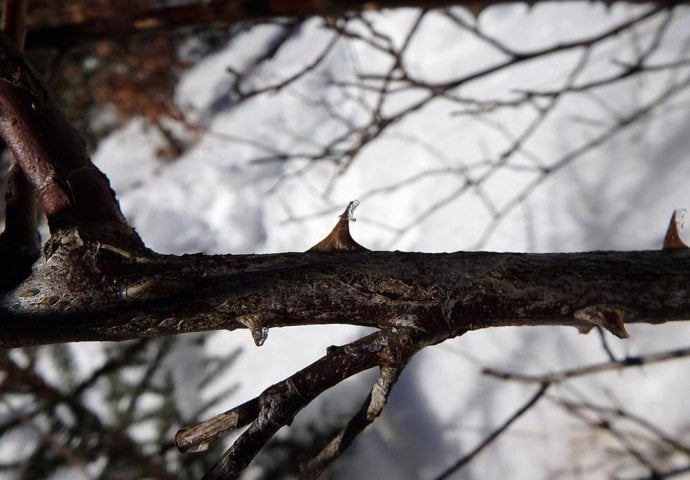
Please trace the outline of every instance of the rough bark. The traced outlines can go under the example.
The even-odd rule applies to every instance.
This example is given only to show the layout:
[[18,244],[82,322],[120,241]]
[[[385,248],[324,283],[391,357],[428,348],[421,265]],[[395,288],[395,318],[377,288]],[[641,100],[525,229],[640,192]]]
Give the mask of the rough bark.
[[435,343],[470,330],[508,325],[562,325],[584,328],[601,325],[620,336],[626,336],[620,322],[660,322],[690,318],[690,254],[687,250],[632,252],[600,252],[560,254],[476,253],[429,254],[402,252],[309,253],[221,256],[135,256],[103,243],[82,241],[76,233],[64,236],[35,266],[32,275],[14,290],[5,293],[0,304],[0,345],[6,347],[81,340],[116,340],[208,330],[250,328],[258,340],[267,329],[285,326],[319,324],[356,324],[388,329],[404,326],[428,331]]

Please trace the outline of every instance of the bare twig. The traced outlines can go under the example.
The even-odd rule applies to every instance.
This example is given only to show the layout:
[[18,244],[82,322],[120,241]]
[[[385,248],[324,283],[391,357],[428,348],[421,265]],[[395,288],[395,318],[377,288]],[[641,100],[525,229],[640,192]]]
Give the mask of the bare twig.
[[339,433],[329,441],[317,455],[302,466],[302,478],[306,480],[316,480],[332,462],[336,460],[352,443],[359,434],[380,415],[386,403],[392,389],[402,371],[401,367],[381,367],[377,380],[374,384],[371,391],[357,413]]
[[[419,332],[401,330],[396,332],[380,331],[340,347],[330,347],[326,356],[288,378],[270,387],[261,394],[258,399],[259,410],[247,428],[208,473],[204,476],[204,480],[224,480],[235,478],[249,463],[272,436],[282,427],[290,424],[296,414],[322,392],[355,374],[376,366],[397,365],[404,365],[412,354],[426,342],[424,336],[419,337]],[[196,431],[194,442],[190,442],[188,436],[182,432],[178,433],[178,444],[183,441],[187,448],[195,442],[207,442],[211,436],[201,435]],[[230,411],[223,415],[228,418],[240,416],[239,412]],[[385,382],[394,380],[391,374],[396,370],[392,370],[385,374],[390,376]],[[239,409],[245,410],[248,403],[244,403]],[[231,423],[239,425],[234,418]]]
[[673,360],[690,356],[690,348],[682,348],[673,350],[623,358],[612,361],[572,369],[554,373],[539,375],[530,375],[518,373],[508,372],[487,368],[483,369],[484,374],[500,379],[517,381],[525,383],[558,383],[573,378],[585,376],[608,371],[634,367],[639,367],[665,361]]
[[176,433],[175,440],[178,449],[182,452],[187,452],[202,451],[207,449],[210,442],[219,436],[231,431],[236,430],[245,426],[252,422],[258,415],[260,411],[260,397],[256,397],[240,405],[201,423],[183,428]]
[[[632,457],[641,465],[648,469],[652,478],[664,478],[659,474],[661,473],[653,461],[634,444],[630,435],[615,426],[612,420],[608,419],[601,410],[593,409],[586,403],[582,403],[570,402],[566,400],[551,398],[555,403],[560,406],[567,412],[587,425],[591,428],[606,432],[620,444],[624,451]],[[583,413],[587,411],[595,414],[597,418],[591,418]]]
[[510,417],[489,435],[472,450],[462,457],[436,477],[435,480],[441,480],[446,479],[459,471],[476,457],[480,453],[493,442],[502,434],[517,420],[534,406],[543,396],[547,391],[550,384],[544,382],[536,393]]
[[607,415],[627,420],[649,432],[662,442],[666,444],[676,451],[685,455],[690,461],[690,446],[684,444],[675,438],[664,432],[658,427],[645,418],[634,414],[620,407],[608,407],[586,402],[570,402],[563,399],[558,399],[560,404],[569,408],[576,409],[582,409],[597,412],[603,415]]
[[[334,34],[329,41],[317,56],[293,74],[277,82],[247,90],[242,90],[242,83],[245,78],[249,76],[251,72],[244,71],[238,72],[228,67],[227,72],[232,75],[234,80],[233,89],[241,101],[268,92],[274,93],[278,92],[287,86],[293,83],[314,70],[326,59],[340,39],[338,35]],[[270,57],[264,56],[257,62],[263,62]]]

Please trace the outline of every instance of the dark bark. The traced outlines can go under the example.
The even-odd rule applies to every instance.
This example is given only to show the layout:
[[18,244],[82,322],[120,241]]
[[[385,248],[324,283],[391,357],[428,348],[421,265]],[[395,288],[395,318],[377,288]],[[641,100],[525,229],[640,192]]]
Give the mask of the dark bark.
[[690,251],[602,252],[563,254],[472,253],[430,254],[400,252],[313,253],[222,256],[134,256],[104,243],[84,242],[76,235],[66,235],[37,263],[31,276],[16,289],[4,294],[1,305],[0,345],[6,347],[81,340],[118,340],[217,329],[250,328],[259,340],[264,329],[293,325],[326,324],[355,324],[391,329],[402,326],[420,329],[432,336],[435,343],[470,330],[498,326],[521,325],[563,325],[584,328],[600,324],[620,336],[626,336],[619,322],[660,322],[690,318]]
[[[258,20],[275,17],[302,18],[319,15],[328,16],[335,16],[357,11],[406,7],[433,8],[456,6],[464,6],[477,16],[486,8],[496,4],[509,3],[517,3],[512,0],[480,0],[470,1],[448,0],[383,0],[379,1],[351,0],[315,0],[295,1],[211,0],[211,1],[153,9],[124,15],[88,20],[81,23],[41,26],[28,32],[27,41],[27,48],[61,48],[68,47],[80,42],[122,37],[145,33],[156,33],[173,31],[177,29],[193,27],[218,28],[227,27],[237,22]],[[674,5],[687,3],[687,1],[669,1],[660,3]],[[642,0],[627,0],[627,3],[652,3]],[[611,6],[615,0],[606,0],[599,2]],[[531,4],[538,3],[533,0],[525,3]]]

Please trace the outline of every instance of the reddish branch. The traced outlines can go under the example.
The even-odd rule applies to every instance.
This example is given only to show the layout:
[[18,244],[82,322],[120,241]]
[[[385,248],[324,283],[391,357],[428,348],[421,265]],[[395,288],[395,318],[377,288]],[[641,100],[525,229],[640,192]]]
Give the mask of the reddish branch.
[[96,228],[103,230],[99,234],[103,241],[107,236],[109,243],[125,245],[131,248],[141,244],[137,236],[127,224],[106,178],[90,161],[83,141],[52,102],[49,94],[36,75],[6,36],[2,35],[0,41],[0,134],[35,190],[52,232],[79,227],[82,235],[89,236],[89,230]]
[[[6,267],[13,272],[8,278],[7,282],[0,282],[0,286],[13,284],[29,275],[31,265],[39,257],[40,243],[37,227],[37,206],[34,193],[22,170],[13,161],[8,173],[4,230],[0,236],[0,249],[14,252]],[[2,30],[19,51],[23,51],[26,28],[27,0],[5,0],[3,4],[2,19]],[[0,253],[1,256],[7,256],[7,253]]]

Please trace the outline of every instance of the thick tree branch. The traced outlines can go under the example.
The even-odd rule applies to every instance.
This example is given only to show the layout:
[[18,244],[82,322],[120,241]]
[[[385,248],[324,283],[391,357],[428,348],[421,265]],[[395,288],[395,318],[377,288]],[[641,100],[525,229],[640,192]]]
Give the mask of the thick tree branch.
[[119,340],[206,330],[246,328],[261,330],[282,326],[317,324],[356,324],[388,329],[403,325],[423,329],[439,341],[473,329],[513,325],[563,325],[577,327],[603,326],[622,336],[622,323],[682,320],[690,318],[690,251],[686,250],[634,252],[602,252],[559,254],[472,253],[432,254],[393,252],[318,253],[222,256],[136,256],[97,242],[85,242],[76,235],[68,235],[35,265],[33,274],[17,288],[4,294],[0,304],[0,345],[5,347],[81,340]]
[[13,43],[19,51],[23,51],[24,47],[26,32],[27,0],[4,0],[2,4],[3,5],[2,18],[2,30]]

